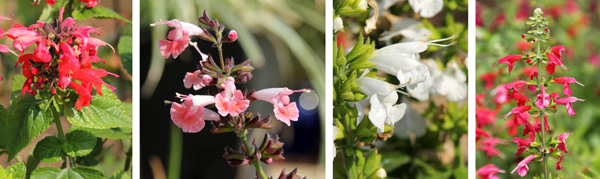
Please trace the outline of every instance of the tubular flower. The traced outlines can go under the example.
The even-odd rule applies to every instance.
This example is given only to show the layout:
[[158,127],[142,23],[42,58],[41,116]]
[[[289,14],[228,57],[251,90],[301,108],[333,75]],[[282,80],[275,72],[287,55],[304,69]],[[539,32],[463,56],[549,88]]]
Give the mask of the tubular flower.
[[[168,33],[167,40],[159,40],[159,49],[164,58],[168,58],[172,54],[173,58],[177,58],[188,46],[191,38],[190,36],[196,35],[197,36],[204,36],[208,34],[204,29],[190,23],[185,22],[181,22],[175,19],[168,21],[159,21],[155,23],[151,24],[151,26],[165,24],[171,27],[175,28]],[[207,56],[199,51],[201,56],[203,60],[206,60]]]
[[526,140],[521,138],[516,137],[512,139],[512,143],[513,142],[517,143],[518,147],[517,145],[518,150],[516,154],[518,156],[522,154],[522,152],[528,150],[528,149],[530,145],[532,143]]
[[562,156],[559,156],[559,160],[556,164],[556,168],[557,170],[561,170],[563,167],[561,164],[562,160]]
[[272,103],[274,108],[273,110],[277,119],[290,126],[290,121],[297,121],[299,116],[299,111],[297,107],[296,102],[290,102],[289,96],[295,92],[311,92],[311,89],[292,90],[285,88],[269,88],[254,92],[251,97],[255,99],[270,102]]
[[565,139],[568,138],[569,134],[570,133],[564,133],[560,135],[557,138],[561,143],[560,142],[557,146],[557,150],[558,149],[564,152],[564,153],[568,153],[567,148],[566,150],[566,146]]
[[505,173],[505,170],[502,170],[497,167],[493,164],[490,163],[478,169],[476,172],[477,175],[480,176],[480,179],[498,179],[498,177],[494,175],[497,173]]
[[490,135],[488,132],[478,128],[476,128],[476,142],[479,141],[480,138],[483,137],[487,138],[491,136]]
[[369,114],[369,118],[376,128],[378,133],[383,133],[384,131],[385,124],[393,125],[401,119],[404,115],[407,107],[404,103],[396,105],[395,104],[398,98],[398,94],[394,91],[387,95],[383,95],[375,94],[370,97],[370,105],[371,105]]
[[510,55],[505,57],[500,58],[498,62],[492,66],[492,68],[496,65],[500,63],[507,63],[509,68],[509,76],[513,68],[514,64],[517,60],[519,60],[523,58],[523,55]]
[[502,118],[506,118],[511,114],[518,116],[522,118],[524,118],[523,114],[524,115],[526,115],[525,113],[532,108],[530,107],[532,106],[530,106],[524,105],[526,106],[518,106],[514,108],[508,113]]
[[549,101],[550,97],[549,95],[545,93],[545,89],[543,85],[541,85],[541,94],[538,94],[537,96],[537,100],[535,101],[535,105],[540,109],[542,109],[548,107],[550,102]]
[[511,173],[514,173],[516,171],[522,177],[524,177],[527,173],[529,169],[529,167],[527,165],[530,161],[534,159],[535,155],[529,155],[529,156],[522,160],[518,165]]
[[564,65],[562,60],[561,59],[561,52],[564,51],[565,51],[565,47],[561,45],[558,45],[551,48],[551,53],[546,53],[547,56],[549,60],[547,67],[546,65],[547,72],[551,75],[554,73],[555,67],[557,65],[561,66],[566,71],[570,71]]
[[204,74],[201,78],[200,76],[202,73],[202,71],[201,70],[197,70],[192,73],[188,72],[187,72],[183,80],[184,84],[185,87],[188,88],[188,89],[193,87],[194,90],[198,90],[206,86],[211,82],[213,78],[208,75]]
[[554,82],[561,84],[563,84],[564,89],[563,92],[565,95],[570,96],[572,93],[569,86],[570,83],[576,83],[582,86],[583,87],[585,87],[585,85],[581,84],[582,83],[576,81],[575,78],[569,77],[559,77],[554,79]]
[[102,69],[93,69],[91,63],[94,62],[105,61],[96,56],[97,48],[108,44],[96,38],[90,37],[90,33],[99,33],[96,29],[90,26],[77,27],[75,22],[71,17],[62,20],[63,7],[61,8],[60,15],[58,19],[51,23],[46,23],[39,21],[35,24],[28,27],[16,24],[9,30],[5,34],[10,38],[14,39],[13,45],[16,50],[22,53],[29,45],[33,44],[37,45],[33,53],[24,54],[20,56],[17,65],[22,63],[23,75],[27,78],[22,89],[22,94],[28,92],[33,95],[36,95],[38,90],[50,90],[56,94],[56,87],[64,90],[68,87],[71,87],[78,93],[79,97],[75,104],[76,107],[79,111],[83,107],[90,105],[91,93],[94,88],[99,95],[102,95],[101,86],[104,85],[111,90],[116,89],[105,83],[101,78],[110,74],[118,78],[118,75],[110,73]]
[[503,140],[496,138],[485,138],[487,139],[482,139],[480,143],[481,145],[482,146],[477,149],[485,152],[488,158],[490,158],[495,155],[500,156],[502,159],[504,155],[494,146],[500,143],[504,141]]
[[205,124],[205,120],[209,120],[216,121],[220,119],[219,115],[215,112],[211,110],[204,108],[204,106],[209,105],[215,103],[215,99],[213,96],[203,95],[182,95],[178,94],[178,98],[182,99],[183,103],[179,103],[173,102],[170,110],[171,118],[174,124],[180,128],[181,128],[183,132],[190,133],[194,133],[198,132],[204,128]]
[[[237,90],[234,83],[234,79],[230,77],[230,78],[226,79],[222,86],[224,90],[215,96],[215,105],[217,108],[219,113],[223,116],[227,116],[228,114],[232,116],[236,116],[241,113],[245,111],[249,105],[249,100],[245,99],[244,95],[242,94],[241,90]],[[289,103],[289,97],[288,100]]]
[[554,103],[562,105],[566,105],[568,114],[574,117],[575,113],[573,109],[571,103],[573,102],[580,101],[584,101],[586,100],[575,98],[577,97],[563,97],[565,98],[561,98],[554,101],[556,102]]

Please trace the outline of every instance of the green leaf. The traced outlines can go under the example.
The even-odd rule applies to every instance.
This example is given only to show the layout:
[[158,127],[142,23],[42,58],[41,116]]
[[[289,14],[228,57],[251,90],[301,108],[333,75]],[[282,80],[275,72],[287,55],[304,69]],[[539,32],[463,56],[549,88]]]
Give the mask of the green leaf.
[[43,162],[48,163],[52,163],[60,161],[64,156],[65,158],[65,154],[63,151],[63,146],[64,146],[58,137],[52,136],[48,136],[39,142],[36,146],[33,152],[33,154],[35,157]]
[[63,151],[68,155],[74,157],[82,157],[87,155],[92,152],[96,143],[96,137],[92,134],[88,132],[81,130],[75,130],[66,134],[66,141]]
[[95,169],[84,167],[79,167],[72,169],[64,169],[62,170],[57,168],[51,167],[43,167],[35,170],[32,174],[31,179],[44,179],[48,178],[63,179],[102,179],[106,177],[103,172]]
[[[8,118],[7,119],[8,112],[1,104],[0,107],[0,136],[7,136],[6,133],[6,125]],[[0,137],[0,148],[6,148],[6,144],[7,138],[5,137]]]
[[11,99],[10,104],[12,104],[14,99],[21,97],[22,92],[22,88],[26,79],[24,76],[20,75],[14,75],[12,79],[12,88]]
[[5,178],[24,178],[26,173],[26,168],[24,163],[23,162],[19,162],[9,166],[5,171],[0,165],[0,178],[4,179]]
[[97,137],[103,138],[107,138],[112,140],[121,139],[128,139],[132,138],[132,133],[131,135],[132,129],[130,128],[117,128],[99,129],[83,128],[77,127],[73,127],[72,130],[81,130],[86,131],[91,133]]
[[27,159],[26,167],[27,171],[26,172],[26,178],[30,178],[32,172],[36,169],[40,162],[40,160],[31,154],[30,154]]
[[131,23],[131,21],[127,19],[124,18],[114,11],[108,8],[107,8],[100,6],[96,6],[92,8],[88,8],[84,6],[78,6],[72,13],[72,17],[76,20],[84,20],[90,18],[102,19],[107,18],[116,18],[128,23]]
[[102,179],[106,178],[105,174],[102,171],[91,168],[85,167],[78,167],[71,170],[77,173],[86,179]]
[[116,170],[110,178],[111,179],[131,179],[131,176],[130,176],[125,172],[121,170],[118,170],[117,172]]
[[[22,97],[17,97],[12,99],[12,103],[8,112],[8,120],[6,124],[7,133],[6,138],[8,138],[7,143],[7,150],[9,155],[8,159],[9,161],[19,152],[28,145],[29,145],[32,140],[38,136],[44,131],[49,128],[53,121],[51,109],[46,111],[42,110],[34,97],[27,93]],[[15,91],[13,91],[14,96]],[[20,93],[20,91],[15,92]]]
[[383,154],[381,163],[383,167],[386,171],[393,171],[398,168],[405,164],[410,162],[410,156],[407,155],[400,152],[389,152]]
[[132,71],[132,37],[130,36],[121,36],[117,47],[119,55],[120,55],[123,66],[127,71],[129,74],[133,74]]
[[65,104],[65,114],[69,122],[74,126],[86,128],[100,129],[117,128],[132,128],[132,120],[131,115],[128,114],[123,104],[110,89],[102,85],[102,90],[103,96],[97,95],[92,98],[90,106],[84,107],[80,111],[75,108],[75,99]]

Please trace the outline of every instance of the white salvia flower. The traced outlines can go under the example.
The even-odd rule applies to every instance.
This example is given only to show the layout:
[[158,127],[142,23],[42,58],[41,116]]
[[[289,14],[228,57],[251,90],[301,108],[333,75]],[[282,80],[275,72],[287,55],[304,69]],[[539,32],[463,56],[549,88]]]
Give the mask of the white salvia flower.
[[462,70],[458,66],[455,61],[451,61],[444,70],[443,73],[433,80],[434,87],[431,89],[435,90],[435,93],[446,96],[449,101],[456,102],[461,101],[465,99],[467,95],[467,91],[466,76]]
[[455,37],[453,36],[447,38],[428,41],[420,41],[406,42],[393,44],[377,50],[373,53],[387,54],[385,53],[397,53],[412,54],[424,52],[428,47],[430,45],[438,46],[443,47],[447,47],[456,44],[456,41],[449,44],[439,44],[435,42],[439,42],[453,39]]
[[401,34],[404,38],[401,41],[420,41],[425,40],[432,32],[426,28],[422,27],[422,22],[410,17],[399,17],[388,13],[384,16],[391,22],[391,29],[387,30],[381,34],[381,38],[378,39],[381,41],[388,41],[397,36]]
[[403,117],[406,109],[406,104],[403,103],[395,105],[398,98],[398,94],[394,91],[387,95],[382,95],[376,94],[370,97],[370,103],[371,107],[368,115],[370,120],[374,125],[377,129],[378,133],[383,133],[384,131],[385,124],[393,125]]
[[357,7],[362,10],[366,10],[368,7],[368,5],[367,0],[359,0],[359,5],[358,3]]
[[420,101],[425,101],[429,100],[430,95],[434,81],[435,77],[436,78],[442,73],[436,61],[428,59],[427,59],[420,61],[423,63],[427,66],[430,74],[431,78],[422,83],[418,83],[415,88],[408,88],[407,91],[410,95],[412,97]]
[[373,96],[374,94],[385,95],[386,95],[396,90],[397,88],[396,86],[384,81],[377,79],[369,77],[361,77],[356,80],[356,82],[358,85],[360,90],[368,96]]
[[434,16],[443,9],[443,0],[409,0],[409,3],[413,9],[415,13],[419,13],[422,17],[426,18],[430,18]]
[[338,17],[335,18],[333,22],[333,27],[334,33],[338,31],[343,29],[344,28],[342,18],[338,16]]

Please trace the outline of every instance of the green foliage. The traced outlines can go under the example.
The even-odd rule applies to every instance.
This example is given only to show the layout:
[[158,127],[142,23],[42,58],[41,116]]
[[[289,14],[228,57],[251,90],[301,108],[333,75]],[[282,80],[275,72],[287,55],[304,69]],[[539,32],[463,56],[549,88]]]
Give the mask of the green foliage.
[[81,130],[75,130],[66,134],[66,140],[65,145],[63,151],[68,155],[72,157],[80,157],[88,155],[93,150],[96,143],[96,137],[92,134],[88,132]]
[[32,174],[31,179],[44,179],[48,178],[63,179],[102,179],[106,177],[103,172],[95,169],[84,167],[79,167],[72,169],[60,169],[52,167],[42,167],[34,170]]
[[34,157],[46,163],[52,163],[57,162],[61,160],[65,157],[65,153],[63,152],[63,148],[64,146],[58,137],[52,136],[48,136],[39,142],[36,146],[33,153]]
[[23,162],[19,162],[17,163],[12,165],[6,168],[6,170],[4,169],[0,166],[0,178],[5,179],[15,179],[24,178],[26,173],[26,170],[25,165]]
[[119,128],[132,128],[132,119],[130,114],[128,114],[123,103],[119,100],[115,94],[110,91],[106,86],[102,86],[102,90],[103,96],[97,95],[92,98],[90,106],[84,107],[80,111],[75,108],[75,100],[65,103],[65,114],[69,122],[74,126],[86,128],[98,129]]
[[[21,97],[12,100],[13,102],[10,107],[8,113],[8,120],[6,123],[6,133],[8,137],[7,144],[7,150],[9,155],[8,159],[10,160],[19,152],[28,145],[32,140],[38,136],[44,131],[49,128],[53,121],[52,112],[49,110],[41,110],[40,105],[34,97],[27,93]],[[21,84],[17,84],[22,80],[13,80],[13,86],[24,86]],[[13,91],[13,95],[16,93],[21,94],[20,90]],[[25,78],[22,76],[16,76],[13,78]]]
[[133,74],[132,71],[132,37],[130,36],[121,36],[117,47],[119,55],[120,55],[123,66],[127,71],[129,74]]
[[100,6],[96,6],[92,8],[88,8],[84,6],[79,6],[74,9],[74,10],[71,15],[76,20],[82,20],[90,18],[102,19],[109,18],[113,18],[121,20],[128,23],[131,23],[131,21],[122,17],[111,9]]

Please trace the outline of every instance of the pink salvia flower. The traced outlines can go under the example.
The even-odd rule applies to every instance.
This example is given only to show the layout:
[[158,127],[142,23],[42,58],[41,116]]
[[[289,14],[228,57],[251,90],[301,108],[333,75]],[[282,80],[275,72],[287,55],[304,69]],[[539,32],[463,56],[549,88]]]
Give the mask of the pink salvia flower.
[[566,146],[565,139],[568,138],[569,134],[570,133],[564,133],[560,135],[557,138],[561,143],[560,142],[557,146],[557,150],[558,149],[564,152],[564,153],[568,153],[567,148],[566,150]]
[[[197,70],[192,73],[188,72],[185,76],[183,80],[184,84],[185,87],[188,88],[188,89],[193,87],[194,90],[198,90],[206,86],[206,84],[204,78],[199,77],[198,75],[202,73],[201,70]],[[206,75],[204,76],[209,76],[207,75]]]
[[258,100],[266,101],[272,103],[274,108],[273,110],[277,119],[290,126],[290,121],[297,121],[299,116],[299,111],[295,102],[290,102],[289,96],[295,92],[310,92],[310,89],[295,90],[291,90],[287,88],[270,88],[266,89],[260,90],[253,93],[252,97]]
[[234,85],[235,80],[229,76],[222,85],[224,90],[215,96],[215,105],[217,108],[220,115],[224,116],[228,115],[235,116],[245,111],[249,105],[250,101],[246,99],[240,90],[236,90],[235,83]]
[[519,60],[524,56],[522,55],[510,55],[505,57],[500,58],[498,62],[492,66],[492,68],[499,63],[507,63],[509,68],[509,76],[513,68],[514,64],[517,60]]
[[517,143],[518,147],[517,145],[518,150],[516,154],[518,156],[522,154],[522,152],[528,150],[529,146],[530,146],[530,142],[526,140],[521,138],[516,137],[512,139],[512,143],[513,142]]
[[526,85],[527,82],[526,81],[518,80],[520,81],[515,81],[507,84],[503,87],[508,90],[511,89],[515,89],[513,90],[518,91],[518,89]]
[[488,132],[478,128],[476,128],[476,142],[479,141],[480,138],[483,137],[487,138],[491,136],[490,135]]
[[211,110],[204,108],[204,106],[212,104],[216,101],[213,96],[203,95],[179,95],[177,96],[183,100],[181,104],[173,102],[170,110],[171,118],[174,124],[182,129],[183,132],[190,133],[194,133],[198,132],[204,128],[205,124],[205,120],[219,120],[219,115],[215,112]]
[[556,164],[556,168],[557,170],[561,170],[563,167],[561,164],[562,160],[562,156],[559,156],[559,160]]
[[490,164],[484,166],[478,169],[476,172],[477,175],[480,176],[480,179],[498,179],[498,177],[494,175],[497,173],[505,173],[505,170],[502,170],[497,167],[493,164],[490,163]]
[[561,55],[562,55],[561,51],[565,51],[565,47],[561,45],[556,45],[558,46],[554,46],[551,50],[551,53],[546,53],[547,56],[549,60],[547,67],[547,71],[551,76],[554,72],[555,66],[558,65],[560,66],[567,71],[570,71],[564,65],[562,60],[561,59]]
[[531,106],[530,106],[524,105],[526,106],[518,106],[512,109],[509,113],[502,117],[505,118],[506,118],[511,114],[519,116],[522,116],[524,112],[526,112],[531,109]]
[[540,109],[541,109],[545,108],[549,106],[549,99],[550,99],[549,95],[545,93],[545,88],[542,84],[541,87],[541,94],[538,94],[537,96],[537,100],[535,101],[535,105]]
[[[190,36],[195,35],[200,35],[205,32],[199,27],[190,23],[185,22],[181,22],[176,19],[169,21],[159,21],[155,23],[151,24],[151,26],[165,24],[176,29],[171,30],[168,34],[167,40],[159,40],[159,49],[164,58],[168,58],[172,54],[173,58],[177,58],[187,47],[190,41]],[[203,59],[206,59],[207,55],[200,52]]]
[[496,145],[503,142],[503,140],[498,138],[485,138],[487,139],[483,139],[480,141],[481,145],[482,146],[477,149],[486,153],[487,157],[490,158],[495,155],[500,157],[502,158],[505,156],[494,146]]
[[565,97],[563,98],[562,98],[555,100],[555,103],[562,105],[566,105],[568,114],[572,116],[576,115],[573,109],[571,103],[573,102],[580,101],[584,101],[586,100],[575,98],[577,97]]
[[583,87],[585,87],[585,85],[581,84],[582,83],[576,81],[575,78],[569,77],[559,77],[554,79],[554,82],[561,84],[563,84],[564,89],[563,92],[565,95],[570,96],[572,93],[569,86],[570,83],[576,83],[582,86]]
[[87,3],[86,6],[88,8],[92,8],[99,4],[100,3],[96,1],[98,0],[77,0],[81,2]]
[[531,155],[527,157],[520,162],[519,162],[518,166],[510,173],[514,173],[516,171],[522,177],[524,177],[527,173],[529,169],[529,167],[527,165],[530,161],[534,159],[535,155]]

